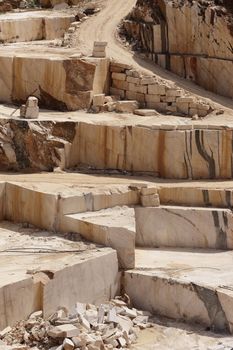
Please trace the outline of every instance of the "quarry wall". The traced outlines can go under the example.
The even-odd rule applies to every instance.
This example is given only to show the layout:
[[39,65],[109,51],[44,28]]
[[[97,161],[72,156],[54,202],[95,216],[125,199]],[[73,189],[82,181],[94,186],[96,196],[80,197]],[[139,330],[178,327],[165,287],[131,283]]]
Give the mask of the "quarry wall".
[[206,89],[225,96],[233,97],[233,81],[232,77],[233,61],[233,35],[232,14],[228,8],[217,6],[212,2],[207,6],[203,5],[200,1],[195,1],[145,0],[138,0],[136,6],[123,22],[123,30],[128,39],[134,42],[134,47],[147,53],[150,59],[167,69],[202,86]]

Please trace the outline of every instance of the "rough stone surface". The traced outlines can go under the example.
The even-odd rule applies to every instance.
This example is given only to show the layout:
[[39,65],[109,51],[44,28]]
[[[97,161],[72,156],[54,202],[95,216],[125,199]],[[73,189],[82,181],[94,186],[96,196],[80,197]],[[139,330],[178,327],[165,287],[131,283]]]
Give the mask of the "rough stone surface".
[[207,89],[229,97],[233,97],[233,88],[231,75],[232,67],[232,7],[227,2],[221,1],[222,2],[211,1],[204,3],[200,1],[183,1],[179,0],[175,2],[164,0],[157,2],[151,2],[144,0],[138,0],[135,7],[123,23],[123,30],[127,37],[134,41],[136,49],[147,51],[148,55],[151,59],[165,68],[202,86]]

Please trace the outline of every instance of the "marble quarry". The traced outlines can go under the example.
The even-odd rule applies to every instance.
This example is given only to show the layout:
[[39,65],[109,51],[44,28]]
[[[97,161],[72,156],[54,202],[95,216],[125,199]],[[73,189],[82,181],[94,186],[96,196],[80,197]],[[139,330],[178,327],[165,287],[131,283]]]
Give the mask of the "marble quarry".
[[233,89],[233,6],[230,0],[114,0],[110,1],[2,0],[0,4],[0,288],[0,350],[106,350],[129,349],[133,350],[170,349],[229,350],[233,348]]

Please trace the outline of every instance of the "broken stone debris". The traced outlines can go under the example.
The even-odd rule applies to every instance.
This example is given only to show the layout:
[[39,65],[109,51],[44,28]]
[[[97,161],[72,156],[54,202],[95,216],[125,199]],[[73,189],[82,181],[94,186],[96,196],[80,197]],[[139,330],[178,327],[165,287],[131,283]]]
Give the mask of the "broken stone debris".
[[63,350],[83,349],[81,350],[102,350],[127,348],[136,341],[138,330],[150,327],[149,318],[150,314],[147,312],[140,311],[130,307],[127,302],[120,298],[116,298],[97,307],[96,305],[81,303],[76,303],[74,314],[69,314],[65,308],[59,308],[56,313],[50,316],[48,320],[43,319],[42,311],[35,312],[25,321],[18,322],[15,327],[8,327],[0,333],[0,338],[7,347],[7,350],[17,350],[15,349],[26,350],[31,348],[38,349]]

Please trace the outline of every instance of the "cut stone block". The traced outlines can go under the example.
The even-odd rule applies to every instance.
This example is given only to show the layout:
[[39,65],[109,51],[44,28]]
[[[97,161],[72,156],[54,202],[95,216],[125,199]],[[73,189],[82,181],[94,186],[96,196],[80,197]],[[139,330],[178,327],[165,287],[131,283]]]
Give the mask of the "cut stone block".
[[114,96],[119,96],[120,98],[124,98],[125,96],[125,91],[122,89],[121,89],[110,87],[110,94]]
[[71,57],[75,52],[71,49],[67,49],[65,54],[58,50],[52,53],[51,51],[33,54],[27,46],[22,50],[16,49],[13,60],[9,59],[9,68],[7,65],[7,72],[4,62],[7,55],[12,57],[12,52],[9,52],[9,48],[5,47],[0,54],[0,70],[4,69],[7,82],[0,80],[0,102],[7,102],[17,101],[20,103],[24,102],[32,93],[37,97],[40,102],[40,107],[61,110],[76,110],[90,107],[92,99],[92,95],[98,93],[104,93],[106,90],[106,83],[108,74],[109,62],[107,59],[96,59],[92,57],[82,58]]
[[117,80],[115,78],[112,82],[112,86],[115,88],[124,90],[128,90],[129,88],[129,83],[125,81],[121,80]]
[[136,243],[138,246],[155,247],[172,247],[228,249],[233,249],[233,217],[232,212],[228,209],[202,208],[183,207],[165,206],[157,208],[135,208],[136,232]]
[[146,94],[147,92],[147,86],[134,84],[135,83],[129,83],[128,86],[129,91],[130,91]]
[[126,91],[126,99],[133,100],[135,100],[141,103],[144,103],[145,101],[145,96],[144,94],[131,91]]
[[95,94],[97,95],[93,95],[93,106],[103,106],[105,101],[105,94]]
[[122,73],[117,73],[113,72],[112,75],[112,79],[114,79],[124,81],[126,80],[126,74]]
[[141,195],[141,203],[143,207],[158,207],[160,204],[159,198],[158,194],[150,194],[146,195]]
[[116,106],[116,111],[120,113],[133,113],[135,109],[138,109],[139,105],[137,101],[117,101]]
[[166,89],[167,89],[165,85],[162,85],[155,84],[151,85],[148,85],[148,94],[163,95],[167,94],[166,93]]
[[101,51],[94,50],[93,53],[93,57],[100,58],[105,58],[106,57],[106,53]]
[[166,92],[166,96],[169,97],[180,97],[182,94],[182,90],[176,89],[168,89]]
[[151,109],[138,109],[134,111],[134,114],[142,116],[154,116],[159,114],[155,111],[156,110]]
[[141,189],[141,193],[143,196],[156,194],[158,193],[158,189],[156,187],[152,187],[151,186],[147,187],[142,187]]
[[69,338],[78,336],[80,332],[78,328],[71,324],[65,324],[63,325],[55,326],[48,331],[48,335],[53,338]]
[[130,76],[127,76],[127,80],[129,83],[138,84],[140,83],[140,79],[139,78],[135,78]]
[[143,85],[155,84],[156,80],[156,79],[155,77],[147,76],[149,77],[143,76],[140,81],[140,84]]
[[[65,308],[71,313],[75,313],[75,304],[78,300],[81,302],[102,303],[110,299],[115,296],[119,287],[118,282],[118,262],[116,252],[110,248],[99,247],[97,250],[95,249],[80,250],[80,244],[59,236],[53,235],[53,249],[65,250],[58,255],[52,251],[48,251],[48,242],[46,238],[41,240],[39,231],[37,239],[35,234],[30,239],[30,234],[23,232],[22,226],[6,223],[5,230],[2,222],[1,227],[1,237],[7,237],[11,231],[16,243],[21,245],[24,241],[24,236],[27,236],[27,243],[29,247],[35,247],[35,252],[28,254],[6,253],[0,257],[1,270],[0,273],[0,331],[8,326],[12,326],[22,319],[27,319],[34,311],[43,310],[43,315],[45,319],[56,312],[60,305]],[[6,244],[4,243],[5,248],[15,246],[12,239]],[[40,254],[36,248],[39,244],[41,250],[45,250],[44,254]],[[13,306],[9,308],[4,308],[5,304]],[[78,247],[75,254],[70,252]],[[17,274],[13,273],[17,264]],[[41,232],[45,238],[45,231],[41,231]]]
[[189,102],[181,101],[177,101],[176,103],[178,111],[184,114],[189,114]]
[[[153,249],[136,249],[136,267],[134,270],[126,271],[124,281],[125,291],[130,297],[133,306],[140,309],[149,311],[158,316],[158,314],[172,318],[192,323],[198,323],[211,328],[215,331],[220,331],[229,332],[232,328],[232,315],[231,311],[233,297],[231,289],[233,281],[232,264],[233,252],[220,251],[216,250],[202,250],[172,249],[168,250],[162,249]],[[147,296],[142,299],[142,295]]]
[[160,102],[160,95],[150,95],[146,94],[145,96],[145,100],[146,102],[150,102],[155,103]]
[[88,240],[114,248],[117,251],[120,267],[125,269],[134,267],[135,242],[134,209],[132,208],[122,207],[124,208],[114,208],[106,210],[102,210],[97,212],[91,212],[68,215],[66,215],[66,226],[63,230],[79,233]]
[[39,115],[39,107],[28,107],[26,106],[25,118],[32,119],[37,119]]
[[34,97],[35,96],[31,96],[27,99],[26,106],[27,107],[37,107],[38,105],[38,98]]

